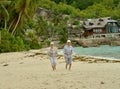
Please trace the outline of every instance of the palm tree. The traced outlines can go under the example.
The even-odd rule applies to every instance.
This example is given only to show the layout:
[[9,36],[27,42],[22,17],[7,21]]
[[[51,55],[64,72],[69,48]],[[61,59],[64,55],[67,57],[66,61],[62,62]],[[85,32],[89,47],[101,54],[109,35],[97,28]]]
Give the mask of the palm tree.
[[59,33],[60,42],[63,43],[65,43],[68,38],[68,33],[67,26],[64,25],[64,24],[60,24],[62,25],[58,28],[60,28]]
[[[12,3],[10,7],[12,8],[9,9],[10,11],[11,18],[9,24],[9,30],[8,28],[9,32],[11,29],[11,33],[14,34],[15,34],[16,28],[21,25],[24,21],[24,20],[31,19],[32,15],[33,16],[36,6],[36,4],[38,0],[16,0],[12,1]],[[26,18],[28,19],[25,19]]]
[[38,36],[41,37],[43,38],[41,39],[45,39],[44,40],[48,38],[49,34],[48,24],[47,21],[46,21],[40,16],[39,16],[36,24],[36,28],[35,28]]

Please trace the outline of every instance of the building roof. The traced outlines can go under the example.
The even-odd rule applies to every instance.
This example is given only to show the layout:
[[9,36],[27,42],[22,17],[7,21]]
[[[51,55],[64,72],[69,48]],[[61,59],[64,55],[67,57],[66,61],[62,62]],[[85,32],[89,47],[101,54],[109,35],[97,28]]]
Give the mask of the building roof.
[[111,17],[105,17],[107,18],[103,18],[93,19],[87,19],[87,20],[83,22],[83,27],[88,30],[95,28],[104,28],[107,23],[116,23],[117,21],[110,18]]

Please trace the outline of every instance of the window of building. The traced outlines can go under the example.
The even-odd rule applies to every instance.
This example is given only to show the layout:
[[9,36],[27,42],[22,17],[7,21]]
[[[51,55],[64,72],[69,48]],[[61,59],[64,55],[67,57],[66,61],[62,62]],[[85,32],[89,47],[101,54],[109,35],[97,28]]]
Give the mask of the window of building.
[[90,22],[89,21],[89,25],[94,25],[94,23]]
[[107,34],[108,33],[114,33],[119,31],[118,27],[116,23],[108,23],[106,27]]
[[97,25],[101,25],[100,21]]
[[99,20],[100,21],[104,21],[101,17]]
[[93,29],[93,32],[96,33],[101,33],[102,31],[102,29]]

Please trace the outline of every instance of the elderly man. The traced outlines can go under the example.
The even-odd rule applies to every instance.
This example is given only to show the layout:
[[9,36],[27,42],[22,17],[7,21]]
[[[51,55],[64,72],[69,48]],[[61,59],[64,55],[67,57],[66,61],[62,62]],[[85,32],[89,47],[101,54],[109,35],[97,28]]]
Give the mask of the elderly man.
[[66,64],[65,68],[67,69],[69,65],[69,71],[71,68],[72,63],[72,59],[73,47],[71,45],[71,41],[69,40],[67,40],[67,43],[64,47],[64,55],[66,63]]

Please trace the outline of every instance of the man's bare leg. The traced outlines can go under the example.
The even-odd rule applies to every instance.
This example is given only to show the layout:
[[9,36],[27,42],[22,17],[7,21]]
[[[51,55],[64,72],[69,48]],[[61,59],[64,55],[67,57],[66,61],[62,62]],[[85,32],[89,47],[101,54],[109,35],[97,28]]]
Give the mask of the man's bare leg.
[[69,64],[69,70],[71,70],[71,65],[73,64]]

